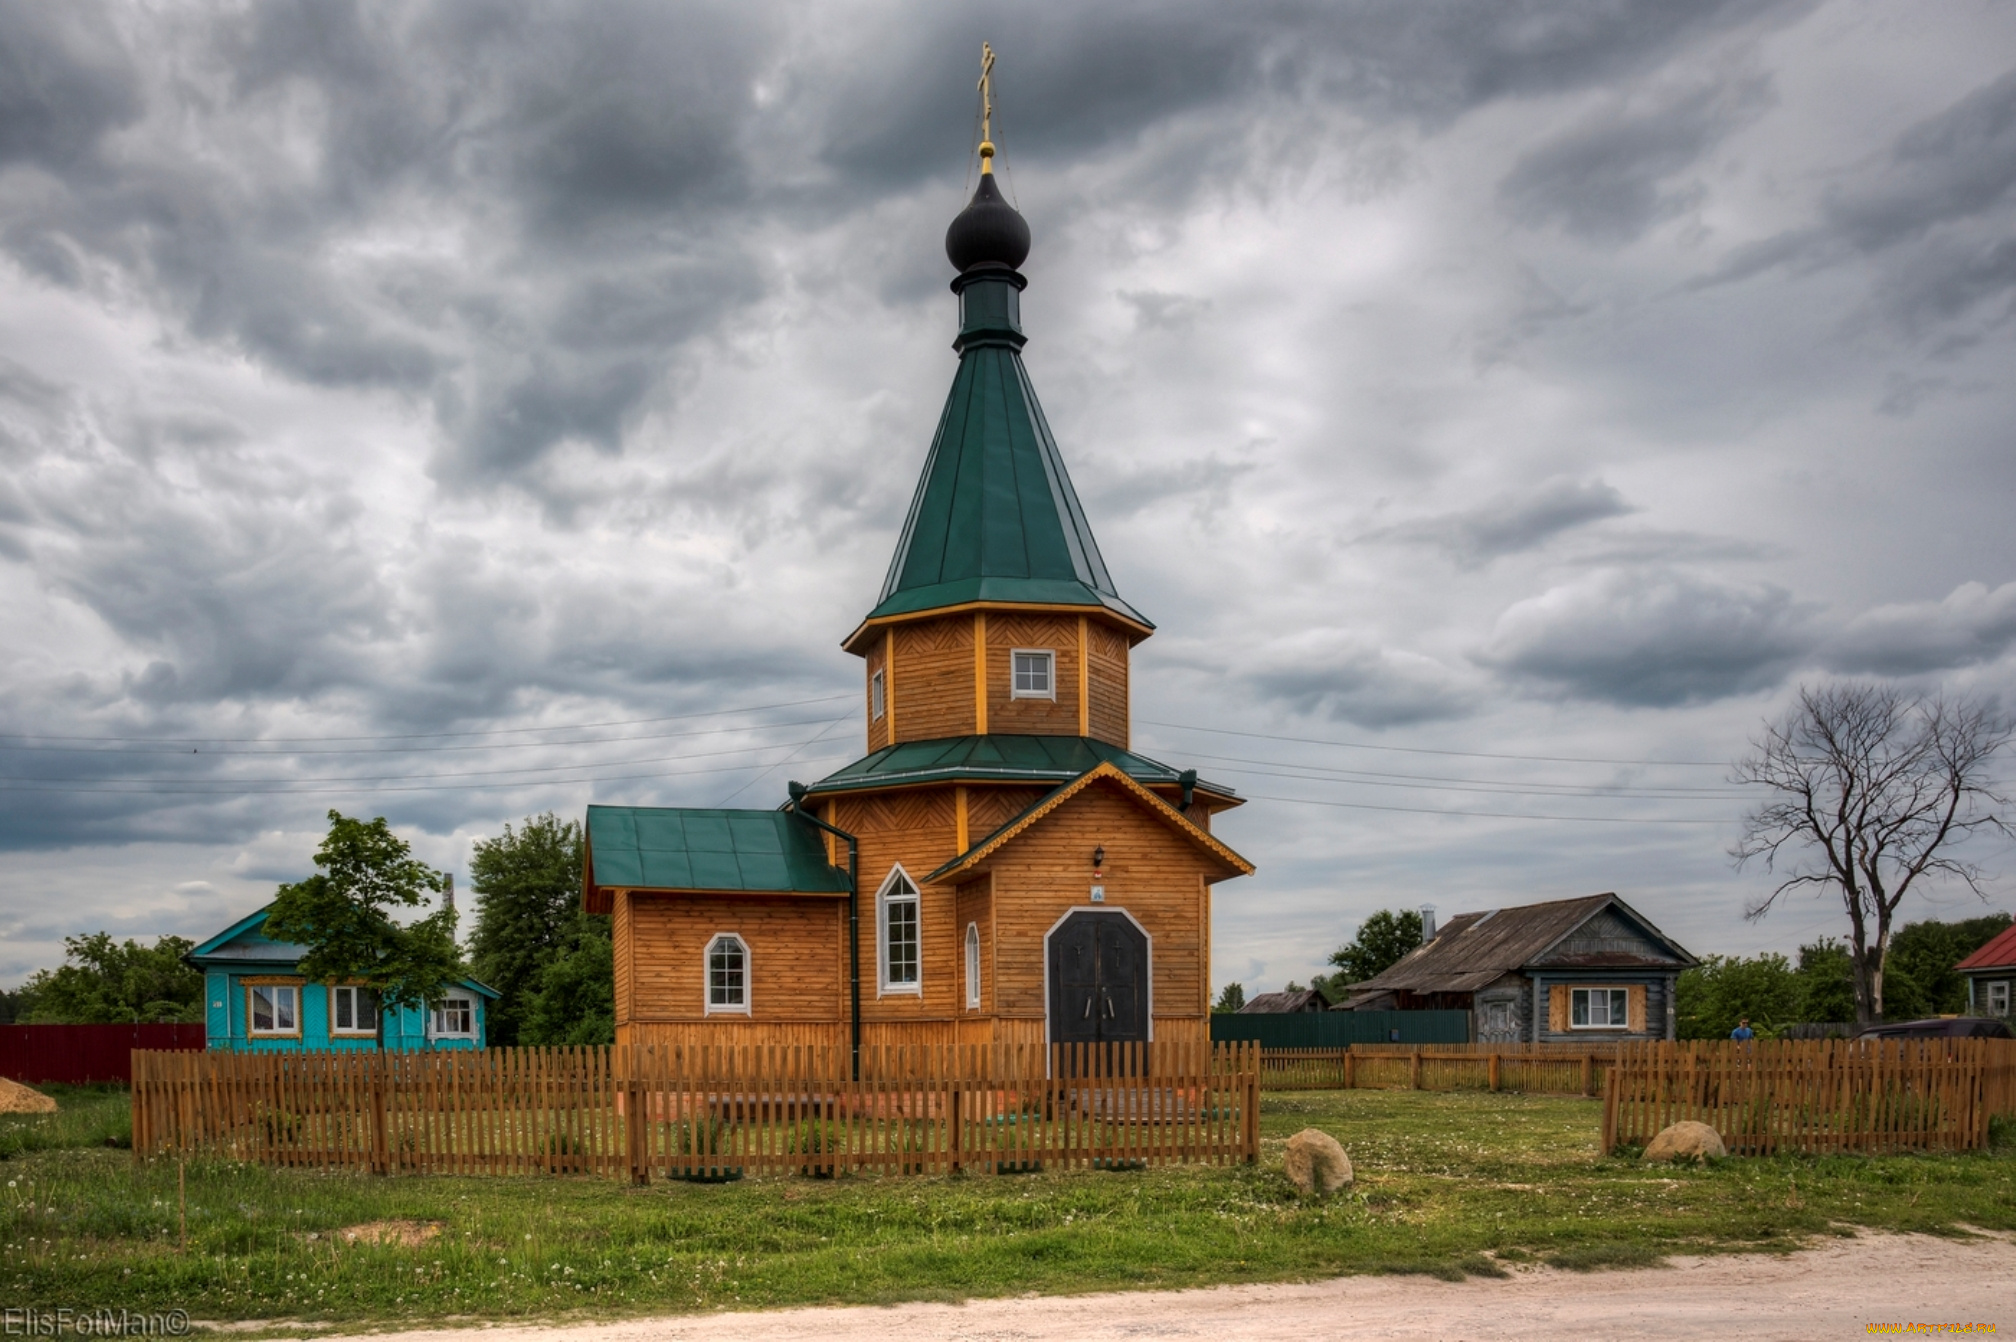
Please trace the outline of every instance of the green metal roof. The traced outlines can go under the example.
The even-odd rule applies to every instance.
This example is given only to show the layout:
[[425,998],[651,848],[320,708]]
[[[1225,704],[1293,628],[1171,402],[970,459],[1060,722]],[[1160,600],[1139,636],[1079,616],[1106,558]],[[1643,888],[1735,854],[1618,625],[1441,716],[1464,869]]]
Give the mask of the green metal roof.
[[592,805],[587,809],[588,841],[595,886],[768,893],[847,894],[846,873],[828,863],[823,842],[815,828],[785,811],[633,807]]
[[[984,735],[898,743],[873,753],[808,786],[811,795],[868,788],[947,781],[987,781],[1059,784],[1073,780],[1101,763],[1110,762],[1133,779],[1147,785],[1176,785],[1182,780],[1179,770],[1100,740],[1074,736]],[[1199,780],[1197,786],[1218,795],[1237,796],[1235,790]]]
[[1115,589],[1019,354],[1019,275],[1003,268],[992,274],[966,274],[959,282],[963,319],[960,362],[878,604],[867,619],[980,601],[1104,607],[1142,625],[1152,627]]

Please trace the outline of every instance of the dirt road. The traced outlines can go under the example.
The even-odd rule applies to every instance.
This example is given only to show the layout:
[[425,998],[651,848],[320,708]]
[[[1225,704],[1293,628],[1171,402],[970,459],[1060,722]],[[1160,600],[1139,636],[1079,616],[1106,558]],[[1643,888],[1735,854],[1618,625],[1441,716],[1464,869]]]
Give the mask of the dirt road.
[[1044,1342],[1083,1339],[1197,1338],[1297,1342],[1337,1338],[1382,1342],[1454,1342],[1458,1340],[1783,1339],[1799,1342],[1867,1336],[1870,1323],[1987,1323],[2016,1336],[2016,1241],[2000,1237],[1958,1242],[1915,1236],[1866,1235],[1787,1256],[1755,1255],[1673,1259],[1671,1268],[1581,1274],[1534,1268],[1504,1280],[1473,1279],[1455,1284],[1419,1277],[1351,1277],[1310,1285],[1232,1287],[1193,1291],[1056,1297],[674,1317],[607,1324],[393,1334],[420,1342],[531,1342],[754,1342]]

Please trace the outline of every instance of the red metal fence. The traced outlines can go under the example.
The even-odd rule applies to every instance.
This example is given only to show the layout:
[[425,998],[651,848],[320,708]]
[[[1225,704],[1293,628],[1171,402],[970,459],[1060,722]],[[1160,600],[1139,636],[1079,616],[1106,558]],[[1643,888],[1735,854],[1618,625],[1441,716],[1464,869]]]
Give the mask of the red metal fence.
[[93,1082],[130,1082],[132,1050],[200,1051],[206,1047],[205,1027],[200,1024],[101,1024],[97,1025],[0,1025],[0,1076],[28,1084],[51,1082],[78,1084]]

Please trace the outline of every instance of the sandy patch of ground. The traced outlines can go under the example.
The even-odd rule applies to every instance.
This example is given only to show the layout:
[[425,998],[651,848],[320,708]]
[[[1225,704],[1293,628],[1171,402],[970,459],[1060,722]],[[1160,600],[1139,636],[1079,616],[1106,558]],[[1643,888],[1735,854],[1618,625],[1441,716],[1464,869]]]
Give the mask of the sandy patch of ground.
[[48,1113],[57,1111],[58,1105],[54,1099],[21,1083],[0,1076],[0,1113]]
[[1958,1242],[1925,1236],[1861,1235],[1794,1254],[1674,1257],[1669,1268],[1581,1274],[1542,1268],[1520,1271],[1510,1279],[1446,1282],[1420,1277],[1347,1277],[1319,1283],[875,1307],[827,1308],[634,1320],[610,1324],[434,1330],[389,1336],[436,1342],[501,1342],[518,1337],[559,1342],[890,1342],[1043,1342],[1084,1339],[1194,1338],[1294,1342],[1347,1337],[1372,1342],[1453,1342],[1460,1340],[1760,1339],[1775,1342],[1867,1336],[1869,1323],[1987,1323],[2016,1334],[2016,1242],[1996,1235]]
[[416,1247],[439,1236],[444,1228],[441,1221],[381,1220],[361,1224],[330,1232],[331,1237],[348,1243],[375,1244],[393,1244],[403,1247]]

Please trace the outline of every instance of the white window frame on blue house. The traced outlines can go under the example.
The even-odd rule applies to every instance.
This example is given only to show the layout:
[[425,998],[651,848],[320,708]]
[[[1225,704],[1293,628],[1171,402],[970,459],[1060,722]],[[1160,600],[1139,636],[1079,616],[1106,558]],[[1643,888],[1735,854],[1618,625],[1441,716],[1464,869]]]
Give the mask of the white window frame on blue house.
[[[477,1018],[476,995],[473,991],[457,990],[445,995],[430,1007],[428,1014],[428,1039],[475,1039]],[[450,1011],[457,1010],[458,1004],[465,1023],[465,1029],[452,1029],[447,1026]]]
[[[1570,1028],[1574,1030],[1629,1030],[1629,991],[1621,986],[1573,987],[1570,998]],[[1605,1020],[1595,1021],[1599,1005]]]
[[[378,1030],[378,1016],[375,1006],[375,995],[368,988],[358,985],[335,985],[329,988],[329,1028],[331,1036],[347,1038],[375,1037]],[[351,1018],[351,1024],[343,1025],[342,1020],[346,1004]]]
[[[246,1002],[246,1031],[249,1038],[302,1038],[301,984],[297,982],[249,982],[245,984]],[[274,1023],[264,1028],[259,1027],[257,1003],[263,994],[269,1005],[269,1016]],[[283,1005],[289,1023],[281,1025]]]

